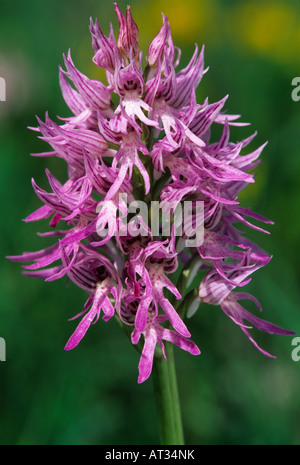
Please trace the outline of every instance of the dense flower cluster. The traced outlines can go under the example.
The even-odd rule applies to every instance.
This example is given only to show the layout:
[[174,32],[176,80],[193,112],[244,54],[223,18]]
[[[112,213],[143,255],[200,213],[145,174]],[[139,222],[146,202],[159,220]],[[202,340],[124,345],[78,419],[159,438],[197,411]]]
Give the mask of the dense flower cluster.
[[[55,229],[45,234],[59,239],[48,249],[9,258],[33,263],[25,266],[26,274],[50,281],[66,276],[88,293],[81,320],[65,347],[67,351],[78,345],[92,323],[102,317],[105,322],[115,315],[126,325],[132,326],[131,339],[134,345],[143,337],[144,344],[139,365],[139,383],[144,381],[150,376],[156,345],[161,345],[164,354],[164,341],[168,341],[195,355],[200,353],[183,319],[185,311],[183,296],[187,290],[182,284],[193,283],[193,276],[201,270],[206,273],[198,290],[188,294],[190,306],[198,306],[200,301],[218,306],[241,328],[255,346],[245,319],[259,329],[269,333],[292,334],[255,316],[241,306],[240,300],[252,300],[260,308],[256,299],[247,293],[234,291],[250,282],[252,273],[268,263],[271,257],[237,230],[234,224],[238,223],[264,231],[250,222],[251,218],[266,223],[271,222],[239,204],[237,195],[255,178],[249,173],[257,164],[263,146],[248,154],[240,154],[256,135],[236,143],[230,142],[230,125],[243,125],[237,122],[239,116],[222,113],[227,97],[215,103],[197,103],[195,91],[204,73],[204,47],[200,52],[197,46],[187,66],[179,70],[181,51],[174,46],[167,17],[163,15],[163,25],[150,45],[143,69],[143,57],[138,44],[139,32],[128,6],[125,17],[115,3],[115,9],[119,24],[119,37],[115,40],[112,28],[108,37],[103,34],[96,20],[90,24],[95,65],[106,70],[107,85],[87,77],[76,68],[69,52],[59,73],[60,85],[64,99],[73,114],[59,126],[47,114],[44,122],[38,119],[40,137],[53,148],[39,156],[56,156],[65,160],[68,168],[68,180],[63,185],[47,170],[50,192],[43,190],[33,181],[33,187],[43,206],[27,217],[26,222],[50,218],[50,226]],[[141,199],[149,203],[154,200],[175,207],[182,201],[202,202],[204,207],[204,241],[197,247],[183,247],[173,224],[168,237],[154,236],[141,215],[136,215],[136,231],[122,231],[128,208],[124,193],[130,202]],[[222,135],[216,143],[209,140],[212,123],[222,125]],[[179,267],[184,265],[180,289],[169,278]],[[67,224],[67,229],[56,229],[58,224]]]

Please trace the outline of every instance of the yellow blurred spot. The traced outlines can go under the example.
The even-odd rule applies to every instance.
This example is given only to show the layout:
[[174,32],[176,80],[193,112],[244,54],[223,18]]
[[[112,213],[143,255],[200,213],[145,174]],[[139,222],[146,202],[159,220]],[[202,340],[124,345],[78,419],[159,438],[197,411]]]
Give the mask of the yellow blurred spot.
[[172,35],[175,45],[182,46],[184,42],[188,44],[193,43],[203,44],[208,36],[212,36],[214,20],[216,12],[216,4],[214,0],[209,1],[201,0],[154,0],[150,2],[145,1],[135,4],[132,9],[135,20],[139,26],[140,34],[140,44],[141,48],[147,47],[158,32],[162,25],[162,13],[168,17],[170,23]]
[[297,11],[293,6],[283,2],[269,1],[250,1],[238,6],[233,12],[232,16],[227,14],[227,26],[229,34],[239,47],[245,47],[269,58],[284,64],[290,63],[294,63],[299,60],[299,37],[300,11]]

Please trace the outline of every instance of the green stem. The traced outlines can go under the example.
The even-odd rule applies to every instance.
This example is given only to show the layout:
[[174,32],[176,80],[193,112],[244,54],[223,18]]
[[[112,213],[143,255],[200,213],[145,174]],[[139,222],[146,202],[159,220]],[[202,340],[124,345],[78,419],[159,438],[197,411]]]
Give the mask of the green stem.
[[171,392],[173,406],[173,410],[175,430],[176,438],[177,440],[176,445],[184,445],[184,438],[181,411],[180,401],[178,388],[176,371],[174,353],[174,346],[168,343],[166,346],[166,352],[169,375],[170,388]]
[[159,425],[161,445],[184,445],[183,432],[180,407],[177,383],[174,359],[173,348],[172,344],[166,342],[165,346],[167,361],[164,358],[162,353],[154,357],[153,369],[152,373],[153,377]]

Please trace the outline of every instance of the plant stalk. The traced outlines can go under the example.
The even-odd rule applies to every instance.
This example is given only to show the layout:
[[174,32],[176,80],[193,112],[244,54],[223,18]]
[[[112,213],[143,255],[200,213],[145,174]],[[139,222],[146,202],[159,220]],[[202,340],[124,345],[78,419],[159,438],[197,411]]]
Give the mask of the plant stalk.
[[178,390],[175,363],[173,349],[173,345],[166,341],[165,346],[167,361],[164,358],[162,353],[154,357],[153,368],[152,372],[159,424],[160,437],[161,445],[184,445],[183,431],[181,413]]

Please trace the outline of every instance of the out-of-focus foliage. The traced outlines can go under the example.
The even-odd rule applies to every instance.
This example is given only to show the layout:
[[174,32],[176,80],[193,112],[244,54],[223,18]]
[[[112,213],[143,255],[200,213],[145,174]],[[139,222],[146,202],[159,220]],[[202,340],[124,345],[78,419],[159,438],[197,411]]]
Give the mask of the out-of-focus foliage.
[[[0,336],[6,339],[7,362],[0,362],[0,444],[158,444],[158,434],[151,379],[143,385],[136,385],[138,356],[114,321],[97,323],[76,350],[67,353],[62,350],[75,325],[67,320],[81,310],[85,300],[84,294],[66,281],[46,283],[23,276],[18,264],[8,262],[4,256],[47,247],[49,240],[36,236],[37,224],[26,224],[20,220],[40,206],[31,186],[31,176],[43,187],[47,186],[44,170],[46,166],[62,181],[66,176],[64,163],[53,159],[34,158],[29,155],[48,149],[27,126],[34,126],[36,113],[42,118],[48,109],[51,118],[70,115],[61,96],[58,81],[58,65],[62,63],[62,53],[71,48],[75,66],[92,78],[103,78],[91,61],[92,51],[88,28],[90,16],[97,17],[104,33],[108,34],[110,20],[116,28],[113,2],[97,0],[26,0],[0,0],[0,74],[7,82],[7,101],[0,103],[0,182],[1,204]],[[299,2],[295,0],[254,1],[214,0],[131,0],[132,12],[140,31],[140,44],[144,51],[161,26],[161,11],[169,17],[174,41],[182,50],[182,63],[188,62],[196,43],[206,45],[206,65],[211,68],[204,78],[198,93],[199,102],[208,96],[211,102],[230,94],[226,107],[229,113],[238,113],[252,126],[233,129],[233,139],[242,139],[258,129],[252,148],[269,141],[262,155],[263,163],[257,167],[256,183],[244,192],[243,203],[275,221],[270,236],[249,232],[273,257],[269,265],[253,276],[253,282],[245,288],[254,293],[262,303],[264,318],[300,334],[299,283],[300,191],[299,187],[300,161],[299,145],[300,103],[291,99],[291,79],[300,74]],[[278,357],[274,360],[266,359],[252,346],[242,333],[218,308],[203,305],[189,323],[193,339],[203,351],[198,358],[176,350],[178,374],[187,444],[300,444],[299,409],[300,363],[292,360],[291,338],[259,334],[258,339],[262,346]],[[48,230],[47,222],[37,225],[40,232]],[[127,3],[123,0],[118,3],[124,12]]]

